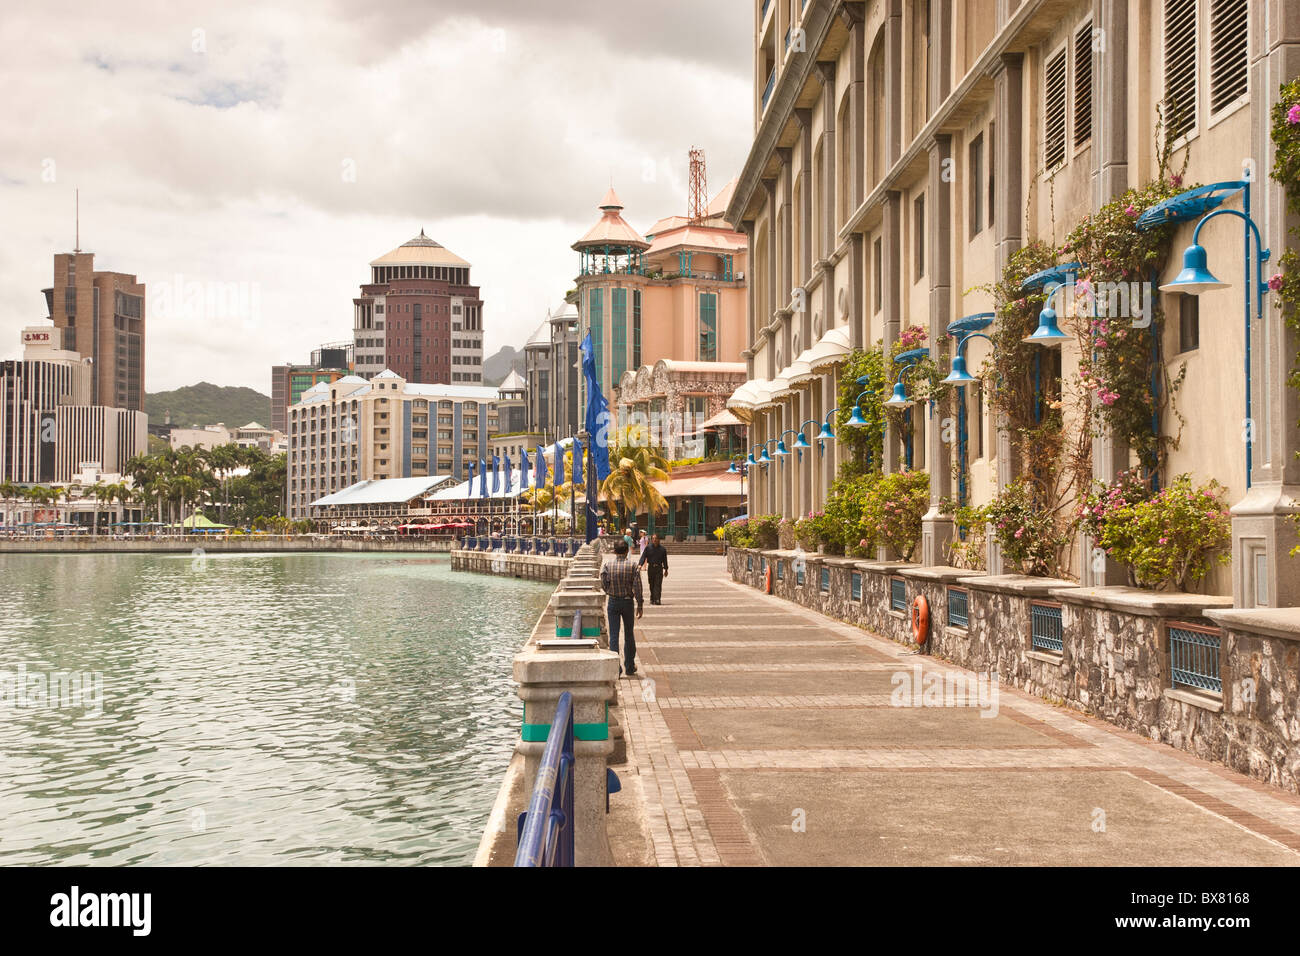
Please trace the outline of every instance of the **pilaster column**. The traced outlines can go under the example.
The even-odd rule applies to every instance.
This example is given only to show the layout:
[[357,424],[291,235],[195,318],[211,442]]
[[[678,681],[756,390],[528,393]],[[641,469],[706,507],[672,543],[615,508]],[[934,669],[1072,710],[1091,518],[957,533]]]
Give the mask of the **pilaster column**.
[[[1300,607],[1300,558],[1288,554],[1296,542],[1296,528],[1287,518],[1300,512],[1300,402],[1300,394],[1285,381],[1300,337],[1286,327],[1273,295],[1266,295],[1260,318],[1252,318],[1251,382],[1254,435],[1251,489],[1232,509],[1234,604],[1238,607]],[[1252,191],[1252,214],[1273,257],[1265,268],[1265,278],[1276,269],[1276,262],[1292,238],[1290,230],[1298,225],[1296,217],[1287,212],[1285,191],[1267,175],[1275,159],[1269,126],[1281,83],[1300,74],[1300,7],[1287,0],[1264,0],[1264,10],[1250,18],[1252,61],[1250,72],[1252,151],[1258,171]],[[1234,442],[1237,457],[1243,454],[1239,444]]]
[[[1094,212],[1128,188],[1127,143],[1127,118],[1130,112],[1127,85],[1128,17],[1127,5],[1117,0],[1093,0],[1094,23],[1103,31],[1104,43],[1092,52],[1094,93],[1092,101],[1093,159],[1092,179]],[[1125,567],[1099,549],[1090,535],[1080,533],[1077,543],[1080,583],[1084,586],[1122,585],[1128,582]],[[1128,466],[1129,450],[1127,443],[1102,423],[1092,442],[1092,472],[1094,479],[1107,483]]]
[[[927,204],[927,256],[929,263],[929,332],[932,354],[940,359],[950,348],[946,328],[952,318],[952,185],[943,174],[952,159],[952,137],[941,133],[928,144],[929,164],[929,198]],[[929,476],[930,506],[922,522],[921,563],[927,565],[945,564],[953,533],[953,519],[941,513],[941,501],[951,496],[951,457],[955,448],[944,440],[944,434],[956,434],[955,426],[945,429],[942,419],[949,411],[948,406],[927,401],[924,411],[927,421],[925,430],[926,464]],[[922,409],[917,407],[913,414],[922,414]]]
[[886,9],[884,30],[885,76],[885,94],[884,98],[886,111],[885,134],[885,147],[886,169],[892,168],[902,154],[903,142],[902,138],[904,97],[903,87],[904,67],[904,54],[902,38],[903,20],[903,0],[886,0]]
[[748,310],[746,326],[746,336],[745,356],[748,378],[752,380],[755,376],[753,353],[758,341],[757,329],[758,325],[757,308],[757,284],[754,278],[754,272],[758,265],[754,240],[755,224],[753,219],[745,219],[740,223],[747,240],[747,264],[746,287]]
[[[1010,257],[1023,244],[1022,221],[1023,198],[1021,169],[1023,164],[1022,133],[1024,124],[1023,107],[1023,53],[1008,53],[1002,55],[991,71],[994,83],[994,112],[996,127],[993,162],[995,185],[995,275],[1000,276]],[[1004,416],[998,414],[995,421],[995,440],[998,490],[1005,487],[1015,478],[1010,437]],[[1003,573],[1003,561],[993,533],[989,533],[987,559],[989,574]],[[1006,22],[1005,0],[999,0],[999,25]]]
[[[886,357],[899,336],[901,323],[901,298],[902,246],[896,238],[902,236],[902,194],[896,190],[887,194],[883,207],[882,233],[887,238],[883,245],[883,277],[882,302],[883,346]],[[884,445],[883,468],[887,474],[900,471],[900,437],[897,427],[887,421]],[[892,363],[887,363],[886,375],[893,377]]]

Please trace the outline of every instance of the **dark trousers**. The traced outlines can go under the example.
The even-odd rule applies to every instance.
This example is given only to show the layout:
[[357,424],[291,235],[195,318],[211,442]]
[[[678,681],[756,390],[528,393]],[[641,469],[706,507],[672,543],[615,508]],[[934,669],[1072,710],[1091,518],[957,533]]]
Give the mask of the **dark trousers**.
[[647,575],[651,602],[655,604],[659,604],[661,600],[661,595],[662,583],[664,572],[664,566],[656,564],[647,564],[648,571]]
[[620,648],[620,626],[626,631],[626,645],[624,657],[624,670],[628,672],[635,670],[635,639],[634,635],[635,603],[633,599],[609,597],[607,604],[607,614],[610,636],[610,649],[618,655]]

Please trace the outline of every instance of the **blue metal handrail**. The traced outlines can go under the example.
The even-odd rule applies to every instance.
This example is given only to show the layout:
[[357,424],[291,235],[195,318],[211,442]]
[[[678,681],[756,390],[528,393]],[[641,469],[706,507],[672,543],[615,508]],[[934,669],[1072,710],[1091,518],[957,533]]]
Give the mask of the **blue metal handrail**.
[[519,867],[574,867],[574,734],[573,701],[571,693],[566,691],[560,695],[541,760],[527,811],[521,814],[518,821],[518,845],[514,866]]

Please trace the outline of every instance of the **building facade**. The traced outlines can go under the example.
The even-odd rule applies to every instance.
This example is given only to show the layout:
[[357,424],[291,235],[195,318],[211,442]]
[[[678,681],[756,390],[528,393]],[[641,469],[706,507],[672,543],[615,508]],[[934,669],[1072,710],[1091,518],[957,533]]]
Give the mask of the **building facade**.
[[644,238],[623,219],[623,204],[611,187],[600,203],[601,218],[573,247],[581,257],[575,297],[579,315],[579,338],[591,334],[598,378],[613,408],[613,393],[625,374],[664,359],[706,362],[739,362],[744,351],[747,306],[745,273],[748,254],[745,238],[722,218],[733,187],[730,183],[696,219],[674,215],[657,221]]
[[334,382],[350,373],[347,367],[324,367],[313,365],[285,365],[273,366],[271,372],[271,429],[282,432],[287,429],[287,411],[290,406],[298,403],[305,392],[317,384]]
[[488,436],[498,431],[497,389],[483,386],[412,383],[390,370],[382,370],[368,382],[356,374],[311,387],[289,411],[287,482],[288,515],[294,519],[307,518],[311,502],[361,481],[441,475],[463,478],[468,462],[477,462],[488,455]]
[[54,255],[53,286],[43,290],[49,318],[62,334],[63,347],[91,360],[92,400],[94,404],[140,411],[144,409],[146,289],[132,274],[94,270],[94,254],[79,251]]
[[[755,0],[755,141],[726,213],[747,235],[751,268],[745,358],[751,375],[731,407],[751,422],[751,443],[765,442],[827,420],[839,401],[839,368],[853,349],[893,349],[906,329],[919,326],[941,371],[950,369],[955,345],[949,323],[994,310],[991,289],[1017,251],[1040,241],[1050,250],[1111,199],[1165,176],[1171,185],[1247,181],[1264,246],[1281,251],[1295,222],[1279,186],[1267,179],[1273,156],[1269,115],[1282,82],[1300,73],[1300,7],[1266,0],[1157,0],[1148,6],[1101,0],[1072,2],[948,0],[928,3]],[[1159,303],[1153,344],[1171,379],[1180,376],[1181,441],[1171,442],[1162,473],[1220,481],[1233,505],[1233,564],[1206,583],[1242,607],[1300,605],[1300,563],[1290,552],[1300,488],[1300,401],[1286,383],[1286,363],[1298,344],[1271,302],[1251,322],[1255,348],[1246,352],[1242,284],[1192,297],[1157,291],[1176,275],[1196,224],[1194,218],[1176,225],[1166,266],[1146,286]],[[924,521],[921,562],[942,565],[954,527],[940,505],[961,490],[974,505],[987,503],[1017,476],[1012,440],[975,385],[960,389],[957,410],[969,423],[969,440],[952,441],[934,404],[911,410],[911,442],[891,423],[882,453],[884,470],[926,469],[932,506]],[[838,440],[793,466],[751,468],[750,512],[800,515],[820,506],[846,452]],[[1217,273],[1240,279],[1244,253],[1240,219],[1217,220],[1198,237]],[[1092,439],[1092,477],[1105,482],[1137,462],[1135,453],[1103,429]],[[1078,540],[1073,570],[1084,584],[1124,583],[1124,571]],[[1072,341],[1042,360],[1047,379],[1077,373],[1082,355]],[[964,356],[972,372],[999,359],[985,340],[971,340]],[[1152,426],[1170,437],[1178,422],[1158,419]],[[1243,434],[1255,435],[1249,474]],[[987,568],[1002,571],[1001,557],[992,546]],[[1252,421],[1242,421],[1248,380]],[[1241,209],[1240,189],[1224,207]]]
[[391,370],[411,383],[482,385],[483,348],[483,304],[478,287],[471,284],[470,264],[425,235],[423,231],[416,237],[370,263],[370,280],[361,286],[360,295],[354,299],[354,330],[353,361],[355,374],[366,380],[385,370]]
[[525,345],[525,371],[528,387],[528,430],[558,438],[573,437],[579,430],[580,402],[579,394],[580,364],[578,327],[579,319],[577,307],[567,300],[557,308],[551,310]]
[[106,472],[124,473],[126,460],[147,450],[147,417],[145,412],[93,404],[93,364],[76,352],[61,347],[64,331],[42,326],[23,330],[23,359],[0,362],[0,481],[19,483],[69,482],[85,463],[93,463]]
[[652,444],[663,449],[669,460],[703,457],[712,450],[706,447],[705,422],[722,412],[734,391],[746,381],[746,365],[741,362],[702,362],[661,359],[653,365],[625,373],[616,390],[619,423],[634,424],[644,427]]

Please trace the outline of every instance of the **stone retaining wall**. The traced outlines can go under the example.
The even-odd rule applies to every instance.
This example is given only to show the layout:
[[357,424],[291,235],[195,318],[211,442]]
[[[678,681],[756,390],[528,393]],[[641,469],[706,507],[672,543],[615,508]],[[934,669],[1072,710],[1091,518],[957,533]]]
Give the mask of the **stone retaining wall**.
[[[1266,612],[1230,610],[1230,597],[1144,591],[1126,587],[1081,588],[1067,581],[1011,575],[992,576],[946,567],[926,567],[793,552],[728,549],[728,570],[733,580],[764,590],[772,566],[772,594],[898,642],[914,646],[909,612],[891,609],[890,579],[902,579],[907,607],[924,595],[930,611],[926,652],[978,673],[997,674],[999,681],[1300,794],[1300,608]],[[1220,656],[1221,695],[1174,686],[1171,678],[1168,628],[1172,622],[1222,629]],[[1032,648],[1031,607],[1035,601],[1061,606],[1062,648],[1058,654]],[[968,626],[953,626],[948,620],[948,588],[962,588],[968,595]],[[853,598],[854,575],[859,583],[860,599]],[[804,572],[800,583],[797,565],[802,557]]]

